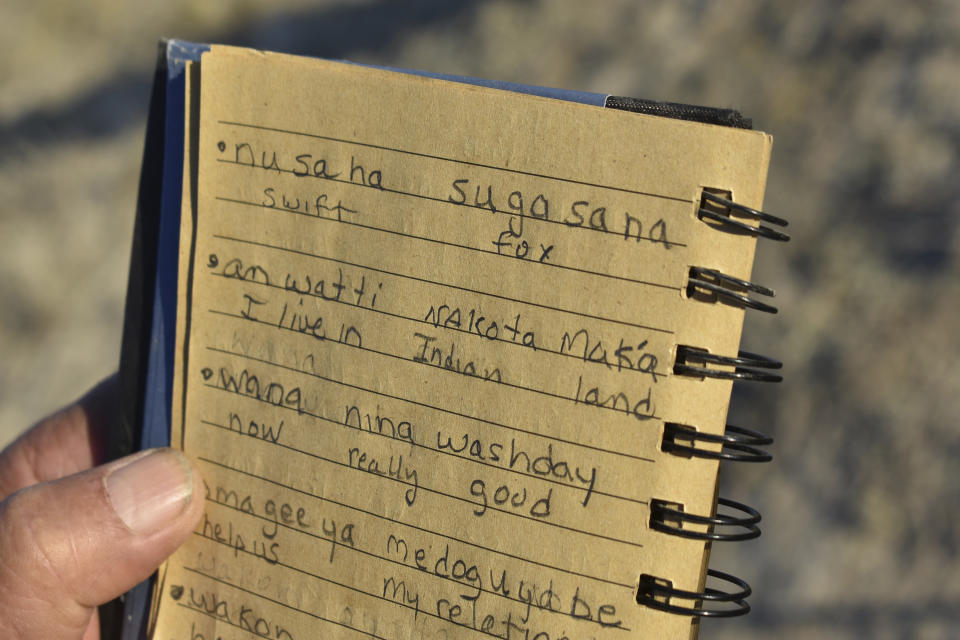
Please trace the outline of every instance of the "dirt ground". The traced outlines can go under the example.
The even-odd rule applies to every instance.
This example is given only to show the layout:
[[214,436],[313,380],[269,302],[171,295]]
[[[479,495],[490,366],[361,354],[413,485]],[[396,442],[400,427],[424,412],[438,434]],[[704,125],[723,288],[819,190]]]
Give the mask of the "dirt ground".
[[748,312],[744,348],[784,359],[787,379],[777,387],[736,389],[730,422],[768,432],[777,439],[773,464],[723,468],[720,493],[759,507],[766,525],[760,540],[714,549],[712,567],[732,570],[756,586],[751,616],[703,624],[703,638],[947,638],[960,636],[960,471],[960,336],[956,330],[960,310],[960,4],[943,1],[682,2],[418,1],[269,2],[235,1],[140,3],[100,0],[77,3],[37,0],[0,7],[0,203],[0,440],[7,441],[37,418],[75,396],[116,367],[149,85],[157,38],[171,36],[599,92],[738,108],[776,138],[765,209],[791,220],[789,245],[761,244],[754,279],[777,289],[778,316]]

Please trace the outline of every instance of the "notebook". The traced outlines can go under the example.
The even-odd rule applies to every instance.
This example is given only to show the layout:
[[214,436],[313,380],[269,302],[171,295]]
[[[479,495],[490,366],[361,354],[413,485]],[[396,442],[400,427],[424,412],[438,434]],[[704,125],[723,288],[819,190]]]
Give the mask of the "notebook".
[[704,617],[743,614],[751,588],[741,578],[708,568],[711,544],[758,536],[758,512],[716,495],[719,462],[769,460],[761,433],[724,424],[734,380],[777,381],[778,361],[738,350],[745,310],[773,311],[767,289],[750,281],[756,239],[784,241],[783,220],[760,211],[772,140],[735,112],[424,74],[242,49],[175,42],[162,44],[150,113],[129,287],[122,365],[125,405],[117,452],[168,444],[183,449],[203,469],[206,512],[191,538],[156,575],[127,597],[124,637],[213,639],[258,636],[266,638],[692,638]]

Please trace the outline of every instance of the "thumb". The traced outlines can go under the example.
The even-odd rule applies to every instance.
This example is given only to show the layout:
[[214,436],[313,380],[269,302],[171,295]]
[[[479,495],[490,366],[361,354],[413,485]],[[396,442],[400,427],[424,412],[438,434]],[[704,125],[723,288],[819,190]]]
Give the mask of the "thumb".
[[200,475],[182,454],[174,449],[157,449],[144,452],[52,482],[35,485],[14,493],[0,504],[0,624],[6,638],[75,640],[82,637],[96,606],[113,599],[150,575],[167,556],[188,538],[203,509]]

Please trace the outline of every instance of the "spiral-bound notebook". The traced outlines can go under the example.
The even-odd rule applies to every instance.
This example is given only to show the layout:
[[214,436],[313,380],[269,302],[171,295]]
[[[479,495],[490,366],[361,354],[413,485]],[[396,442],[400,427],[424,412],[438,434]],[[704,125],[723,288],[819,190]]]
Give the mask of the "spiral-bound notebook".
[[758,536],[759,513],[715,494],[720,460],[764,461],[763,435],[724,424],[735,379],[774,381],[778,362],[738,351],[745,309],[774,310],[758,297],[772,292],[750,282],[756,237],[783,240],[782,220],[760,212],[771,142],[735,112],[422,75],[227,47],[201,47],[172,42],[162,52],[151,111],[131,278],[123,367],[128,401],[123,448],[171,443],[197,460],[205,475],[206,514],[185,546],[127,602],[126,637],[239,638],[560,638],[695,637],[702,617],[743,614],[750,587],[729,573],[707,569],[711,543]]

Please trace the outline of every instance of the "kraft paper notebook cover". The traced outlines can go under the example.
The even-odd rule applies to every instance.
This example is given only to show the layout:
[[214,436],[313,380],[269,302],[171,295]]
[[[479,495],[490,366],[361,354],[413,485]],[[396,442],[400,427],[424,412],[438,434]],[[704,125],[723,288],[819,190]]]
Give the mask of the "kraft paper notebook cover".
[[755,239],[785,240],[782,220],[760,211],[772,140],[734,112],[412,73],[226,47],[165,42],[154,85],[130,278],[122,367],[126,403],[116,453],[171,443],[197,460],[204,473],[207,510],[193,537],[154,578],[126,597],[125,638],[568,638],[696,637],[701,617],[748,611],[746,582],[708,567],[710,544],[756,537],[759,513],[715,494],[719,462],[769,460],[762,434],[724,424],[733,380],[777,381],[778,362],[738,350],[745,309],[775,310],[756,296],[773,292],[750,282]]

